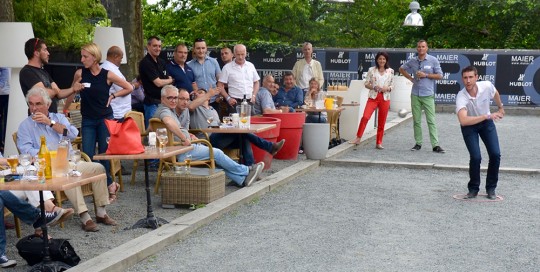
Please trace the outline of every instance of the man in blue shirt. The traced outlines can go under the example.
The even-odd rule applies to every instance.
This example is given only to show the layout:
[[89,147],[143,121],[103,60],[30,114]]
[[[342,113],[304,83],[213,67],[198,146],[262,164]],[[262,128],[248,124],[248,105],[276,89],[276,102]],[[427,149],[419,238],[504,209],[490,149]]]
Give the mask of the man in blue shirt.
[[186,64],[187,57],[188,53],[187,46],[181,43],[176,46],[173,56],[173,60],[167,64],[166,69],[169,74],[174,80],[174,86],[180,89],[186,89],[190,94],[193,90],[197,90],[197,84],[195,80],[195,75],[193,71],[190,66]]
[[291,72],[287,71],[284,75],[284,86],[280,87],[277,94],[272,98],[276,104],[276,106],[282,108],[283,112],[287,107],[289,112],[294,112],[294,109],[302,105],[303,105],[303,92],[300,88],[295,85],[295,80],[294,76]]
[[[216,59],[212,58],[207,55],[207,47],[206,43],[204,39],[199,38],[195,40],[193,48],[194,58],[188,62],[189,67],[192,69],[195,76],[195,80],[197,85],[197,89],[200,88],[207,90],[211,88],[216,88],[217,84],[221,71],[219,64]],[[215,94],[210,100],[210,105],[219,112],[219,104],[215,100],[220,96]],[[224,89],[220,89],[220,93],[225,97],[228,97]]]
[[431,144],[434,152],[441,153],[446,153],[439,145],[437,128],[435,121],[435,104],[434,99],[435,81],[443,78],[443,76],[439,61],[434,57],[427,54],[428,46],[426,40],[420,40],[417,44],[417,50],[418,54],[416,58],[411,58],[399,68],[400,73],[413,83],[411,94],[411,103],[413,119],[414,137],[416,142],[414,147],[410,150],[415,151],[420,150],[423,142],[422,136],[421,119],[422,110],[424,110],[429,131]]

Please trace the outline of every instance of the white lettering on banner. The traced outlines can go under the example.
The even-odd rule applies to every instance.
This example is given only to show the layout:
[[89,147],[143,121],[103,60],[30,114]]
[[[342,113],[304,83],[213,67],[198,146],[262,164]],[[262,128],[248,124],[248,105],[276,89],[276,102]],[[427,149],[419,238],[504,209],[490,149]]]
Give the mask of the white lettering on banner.
[[347,64],[351,62],[351,60],[349,59],[330,59],[330,63],[341,64]]
[[483,61],[487,61],[487,59],[489,55],[490,54],[483,54],[483,56],[481,60]]
[[508,101],[517,102],[531,102],[531,100],[530,96],[523,96],[513,95],[509,95],[508,97]]
[[533,56],[511,56],[511,64],[516,65],[528,65],[533,62],[535,57]]
[[167,59],[173,59],[174,52],[168,51],[166,53]]
[[331,72],[329,75],[329,77],[334,78],[350,78],[350,74],[352,73],[339,73]]
[[450,101],[454,101],[456,97],[456,94],[442,94],[436,93],[438,94],[435,94],[436,99],[441,100]]
[[511,82],[510,81],[509,86],[514,87],[528,87],[532,86],[532,82],[523,82],[523,81],[525,74],[520,74],[518,77],[517,82]]
[[493,75],[479,75],[479,80],[482,81],[491,81],[493,84],[495,81],[495,76]]
[[475,66],[496,66],[496,62],[494,61],[474,61],[473,64]]
[[365,60],[374,60],[375,58],[375,54],[371,53],[372,54],[365,54]]
[[455,85],[457,84],[457,80],[436,80],[436,83],[440,85],[442,84],[443,85]]
[[[298,59],[302,59],[304,58],[304,54],[301,52],[297,52],[296,54],[296,58]],[[314,51],[312,54],[312,58],[315,59],[316,59],[316,54]]]
[[440,61],[448,61],[457,62],[458,60],[458,55],[437,55],[437,59]]
[[279,63],[283,62],[283,58],[263,58],[263,62],[274,63]]

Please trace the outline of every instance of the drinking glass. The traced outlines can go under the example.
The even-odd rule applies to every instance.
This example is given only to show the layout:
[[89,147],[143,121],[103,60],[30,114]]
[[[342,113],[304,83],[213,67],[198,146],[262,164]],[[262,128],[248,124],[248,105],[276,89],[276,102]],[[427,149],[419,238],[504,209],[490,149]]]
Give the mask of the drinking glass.
[[207,117],[207,120],[206,120],[209,125],[209,127],[212,123],[214,119],[214,117],[212,116]]
[[165,128],[160,128],[156,130],[156,134],[157,138],[159,141],[160,146],[159,150],[160,152],[164,152],[165,148],[165,146],[168,142],[167,129]]
[[34,158],[34,165],[36,169],[37,175],[37,179],[39,183],[45,183],[46,178],[45,174],[46,162],[45,158],[40,158],[37,154]]
[[71,175],[74,176],[76,175],[77,167],[78,162],[81,160],[81,151],[79,150],[72,150],[70,154],[70,160],[73,164],[73,167],[71,171]]
[[32,159],[32,156],[29,154],[20,154],[18,160],[19,158],[19,162],[23,167],[23,178],[21,179],[27,179],[27,168],[30,164]]
[[226,126],[230,126],[232,122],[232,117],[228,116],[224,116],[223,118],[223,122]]
[[190,173],[190,163],[191,165],[192,155],[190,154],[186,154],[184,158],[184,162],[186,165],[186,173]]
[[17,168],[16,168],[18,164],[18,155],[10,155],[9,157],[8,155],[7,161],[11,168],[11,172],[12,174],[16,174],[17,172]]

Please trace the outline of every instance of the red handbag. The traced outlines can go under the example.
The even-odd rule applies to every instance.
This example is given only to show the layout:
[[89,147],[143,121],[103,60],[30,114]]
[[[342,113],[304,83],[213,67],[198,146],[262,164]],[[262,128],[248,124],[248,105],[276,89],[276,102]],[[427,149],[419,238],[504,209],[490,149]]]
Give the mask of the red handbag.
[[123,121],[105,119],[105,123],[107,127],[110,134],[110,138],[106,154],[113,155],[118,155],[139,154],[144,152],[144,147],[142,143],[141,138],[140,131],[135,121],[131,117],[123,118]]

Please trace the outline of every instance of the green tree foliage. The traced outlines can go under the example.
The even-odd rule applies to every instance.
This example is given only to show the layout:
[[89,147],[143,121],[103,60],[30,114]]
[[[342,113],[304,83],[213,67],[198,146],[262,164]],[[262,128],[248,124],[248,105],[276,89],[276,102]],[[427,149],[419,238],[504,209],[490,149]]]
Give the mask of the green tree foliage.
[[35,37],[45,38],[49,46],[60,46],[66,49],[75,49],[92,40],[95,24],[107,17],[106,11],[99,1],[93,0],[13,0],[16,21],[25,22],[31,22],[32,24]]
[[197,37],[204,37],[210,45],[217,45],[224,42],[244,42],[255,41],[264,48],[276,47],[276,42],[295,46],[309,40],[317,47],[334,47],[351,48],[412,47],[418,39],[427,39],[434,48],[511,48],[536,49],[540,47],[540,15],[540,6],[537,0],[420,0],[421,8],[420,12],[424,19],[425,27],[402,27],[403,21],[408,12],[409,0],[357,0],[353,3],[337,3],[320,0],[161,0],[155,5],[143,5],[144,36],[157,35],[163,38],[164,45],[169,46],[181,41],[190,43]]

